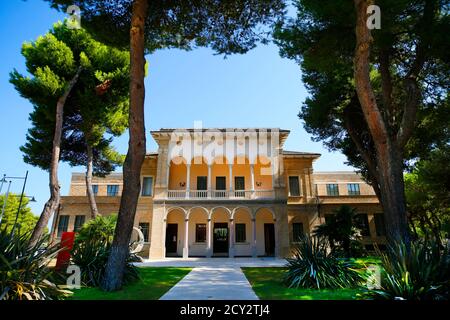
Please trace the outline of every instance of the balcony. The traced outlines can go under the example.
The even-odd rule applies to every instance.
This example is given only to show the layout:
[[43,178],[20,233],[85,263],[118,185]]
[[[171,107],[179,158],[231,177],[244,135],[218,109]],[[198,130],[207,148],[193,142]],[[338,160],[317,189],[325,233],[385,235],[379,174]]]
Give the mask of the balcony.
[[233,191],[225,190],[192,190],[188,191],[184,190],[167,190],[167,198],[174,200],[184,200],[188,199],[191,200],[257,200],[274,199],[275,195],[274,190],[231,190]]

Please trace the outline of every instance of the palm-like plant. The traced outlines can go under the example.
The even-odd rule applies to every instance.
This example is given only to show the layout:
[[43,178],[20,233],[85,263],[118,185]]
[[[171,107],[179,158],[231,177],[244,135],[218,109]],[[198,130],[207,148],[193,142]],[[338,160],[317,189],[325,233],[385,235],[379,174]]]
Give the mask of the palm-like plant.
[[[80,230],[76,237],[71,257],[73,263],[81,268],[81,279],[84,285],[89,286],[99,286],[103,278],[113,238],[117,217],[115,216],[99,216],[84,225]],[[136,280],[139,276],[137,268],[130,262],[137,261],[132,253],[129,258],[124,270],[124,284]]]
[[40,300],[59,299],[67,296],[72,293],[56,285],[53,281],[55,277],[53,270],[47,266],[52,259],[55,258],[59,250],[56,246],[44,246],[49,237],[42,237],[37,243],[30,247],[29,244],[29,234],[13,234],[3,229],[0,232],[0,300]]
[[107,216],[98,216],[94,219],[90,220],[84,224],[78,232],[76,238],[76,242],[88,241],[94,238],[99,241],[108,243],[112,242],[115,228],[117,220],[117,215],[111,215]]
[[334,213],[324,224],[317,226],[313,232],[314,236],[327,238],[332,251],[342,250],[347,257],[351,257],[353,253],[352,250],[359,235],[358,230],[355,226],[354,220],[356,215],[356,209],[346,205],[343,205],[334,211]]
[[344,288],[357,286],[363,279],[362,275],[356,270],[356,265],[350,260],[337,258],[329,248],[328,242],[324,238],[304,236],[297,247],[293,250],[293,257],[287,259],[287,266],[288,270],[285,280],[290,287],[297,287],[321,289],[322,288]]
[[440,249],[439,243],[434,242],[420,242],[412,243],[409,250],[402,242],[389,247],[387,253],[378,252],[382,259],[382,266],[384,270],[380,289],[374,290],[370,290],[364,294],[366,297],[376,299],[394,299],[417,300],[448,300],[450,288],[450,255],[448,249],[444,250]]

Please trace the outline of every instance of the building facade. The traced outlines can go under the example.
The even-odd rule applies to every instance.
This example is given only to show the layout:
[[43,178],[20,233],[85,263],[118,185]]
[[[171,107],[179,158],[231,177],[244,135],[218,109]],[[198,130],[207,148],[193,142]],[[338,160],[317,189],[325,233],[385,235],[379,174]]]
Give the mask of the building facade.
[[[287,256],[302,234],[311,232],[341,205],[346,204],[357,209],[363,242],[369,249],[374,243],[381,244],[385,242],[382,210],[373,189],[354,172],[313,172],[313,163],[321,154],[283,150],[283,145],[289,134],[289,130],[261,129],[163,129],[150,133],[158,145],[158,152],[147,154],[141,172],[141,190],[134,224],[144,233],[145,245],[141,256],[152,258],[177,257],[205,257],[224,256],[228,257]],[[84,174],[73,173],[69,195],[62,197],[60,208],[53,224],[53,235],[56,239],[65,231],[76,231],[90,216]],[[94,191],[99,212],[103,215],[116,214],[119,208],[122,189],[122,174],[114,173],[106,177],[93,179]]]

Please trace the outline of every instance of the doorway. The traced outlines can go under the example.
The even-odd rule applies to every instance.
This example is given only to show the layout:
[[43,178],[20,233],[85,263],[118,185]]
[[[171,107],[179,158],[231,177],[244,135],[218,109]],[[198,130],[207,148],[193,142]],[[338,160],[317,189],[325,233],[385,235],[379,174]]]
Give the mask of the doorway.
[[274,256],[275,252],[275,237],[274,224],[272,223],[265,223],[264,226],[264,234],[265,248],[265,252],[266,256]]
[[225,197],[226,193],[225,191],[226,189],[226,177],[224,176],[217,176],[216,179],[216,192],[215,196],[218,197]]
[[178,234],[178,224],[174,224],[170,223],[171,224],[167,224],[166,231],[166,256],[177,256],[177,252]]
[[229,248],[228,242],[229,238],[228,237],[228,224],[226,223],[214,223],[213,234],[213,253],[218,256],[228,256],[228,246]]
[[[200,191],[206,191],[207,189],[207,176],[197,176],[197,190]],[[207,197],[207,193],[205,192],[199,192],[198,195],[200,197]]]
[[238,197],[245,197],[245,177],[241,176],[236,176],[235,179],[235,196]]

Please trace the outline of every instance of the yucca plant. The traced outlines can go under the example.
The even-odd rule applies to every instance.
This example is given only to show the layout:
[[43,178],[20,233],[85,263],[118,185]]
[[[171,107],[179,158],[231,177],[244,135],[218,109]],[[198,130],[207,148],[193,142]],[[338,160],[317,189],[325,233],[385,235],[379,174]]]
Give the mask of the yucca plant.
[[286,266],[288,270],[286,275],[285,282],[291,287],[316,288],[314,289],[329,288],[344,288],[357,286],[364,278],[356,268],[355,263],[347,259],[336,258],[329,248],[328,242],[324,238],[304,236],[298,245],[293,251],[293,257],[287,259],[288,262]]
[[[75,241],[71,256],[72,263],[80,267],[81,273],[81,281],[86,286],[92,286],[96,287],[100,285],[104,274],[113,238],[117,218],[114,216],[108,216],[104,217],[100,216],[85,224],[77,235]],[[124,271],[124,283],[129,283],[139,278],[138,268],[131,263],[138,260],[131,253]]]
[[388,247],[388,251],[385,253],[378,252],[381,257],[383,270],[380,289],[366,291],[364,297],[374,299],[431,300],[449,300],[450,278],[450,257],[448,249],[442,250],[437,242],[432,242],[419,242],[411,243],[409,250],[404,243],[399,243]]
[[56,257],[59,249],[55,246],[46,246],[49,237],[44,237],[31,247],[29,245],[29,234],[12,234],[4,229],[0,230],[0,300],[39,300],[62,299],[72,293],[55,284],[56,275],[51,268],[48,267],[49,262]]

